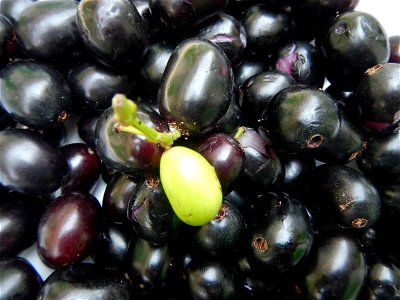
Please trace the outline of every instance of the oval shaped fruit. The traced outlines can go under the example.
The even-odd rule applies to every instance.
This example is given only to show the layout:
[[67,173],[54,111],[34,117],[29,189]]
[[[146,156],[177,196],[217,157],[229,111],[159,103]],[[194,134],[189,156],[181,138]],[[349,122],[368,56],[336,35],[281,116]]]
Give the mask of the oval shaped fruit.
[[265,126],[269,134],[268,135],[272,140],[283,148],[293,152],[304,151],[316,151],[312,149],[324,147],[338,132],[340,125],[340,116],[338,107],[333,98],[327,93],[319,89],[304,85],[292,85],[285,88],[276,94],[267,105],[262,114],[262,122]]
[[76,16],[78,5],[75,1],[55,0],[49,0],[45,2],[39,1],[35,2],[21,13],[16,22],[16,31],[19,42],[25,54],[30,57],[36,60],[59,65],[68,63],[68,65],[75,62],[83,57],[85,50],[79,35],[76,25]]
[[350,236],[343,233],[323,233],[315,242],[304,273],[302,272],[299,279],[302,283],[298,288],[300,293],[304,295],[304,299],[357,299],[367,275],[367,264],[363,253],[355,239]]
[[41,195],[53,192],[59,188],[68,169],[67,163],[58,150],[46,142],[39,134],[26,129],[5,129],[0,132],[0,184],[12,190],[27,194]]
[[20,60],[9,64],[0,71],[0,104],[7,113],[18,122],[29,127],[37,129],[45,129],[58,126],[62,122],[66,120],[72,110],[72,99],[69,85],[61,73],[51,66],[29,60]]
[[179,146],[174,146],[163,153],[160,162],[160,178],[165,192],[175,213],[181,220],[187,224],[195,226],[200,226],[205,224],[215,217],[221,206],[223,197],[222,193],[222,189],[215,170],[202,155],[195,151],[185,147]]
[[30,300],[36,299],[36,296],[42,284],[42,279],[30,262],[24,258],[20,257],[14,257],[6,259],[0,261],[0,275],[1,299],[23,299]]
[[78,30],[80,30],[81,36],[84,44],[92,56],[100,62],[111,67],[123,67],[127,64],[137,63],[142,58],[146,51],[149,43],[149,38],[147,29],[144,22],[133,3],[128,0],[111,1],[101,0],[97,1],[89,0],[81,0],[79,4],[76,16]]
[[0,258],[18,255],[17,254],[21,251],[31,246],[36,241],[38,224],[45,209],[45,204],[40,197],[26,195],[15,192],[8,192],[0,197],[0,250]]
[[58,298],[67,300],[78,299],[135,299],[132,284],[128,278],[120,271],[113,268],[104,267],[90,263],[79,263],[67,267],[56,270],[46,279],[39,292],[38,299],[47,300]]
[[171,54],[165,69],[158,94],[158,101],[161,115],[173,126],[188,131],[192,134],[201,134],[211,130],[228,109],[233,93],[233,72],[229,61],[222,49],[212,42],[208,40],[199,38],[194,38],[186,40],[177,46]]
[[37,249],[43,261],[54,268],[64,266],[81,261],[89,255],[93,248],[98,238],[100,231],[100,216],[101,208],[99,203],[94,196],[86,192],[70,192],[62,195],[55,199],[47,208],[40,221],[38,231]]

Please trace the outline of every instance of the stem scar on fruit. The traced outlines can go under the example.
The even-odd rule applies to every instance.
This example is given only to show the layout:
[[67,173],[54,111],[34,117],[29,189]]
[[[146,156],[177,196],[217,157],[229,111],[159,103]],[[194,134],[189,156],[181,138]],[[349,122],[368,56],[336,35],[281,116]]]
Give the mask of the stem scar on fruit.
[[116,122],[114,126],[116,132],[124,132],[141,135],[148,141],[159,145],[165,149],[160,160],[160,178],[163,188],[172,207],[179,219],[187,224],[194,226],[201,226],[207,223],[213,219],[219,211],[222,204],[223,195],[221,186],[214,168],[201,154],[189,148],[181,146],[173,146],[174,141],[181,137],[182,133],[179,129],[169,132],[159,132],[143,123],[136,115],[137,109],[137,105],[123,94],[116,94],[112,100],[112,105],[114,112],[114,118]]

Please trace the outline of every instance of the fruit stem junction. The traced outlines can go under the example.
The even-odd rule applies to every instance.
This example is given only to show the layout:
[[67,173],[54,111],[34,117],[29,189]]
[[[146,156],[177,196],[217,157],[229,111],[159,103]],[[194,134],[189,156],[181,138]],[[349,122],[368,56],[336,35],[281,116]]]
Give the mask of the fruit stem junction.
[[123,94],[116,94],[112,100],[112,105],[114,112],[114,117],[116,121],[115,128],[117,132],[125,132],[140,135],[144,137],[148,141],[157,144],[166,149],[170,148],[173,144],[175,140],[179,138],[182,134],[180,130],[176,130],[171,132],[159,132],[143,123],[137,116],[137,106],[135,102],[129,99]]

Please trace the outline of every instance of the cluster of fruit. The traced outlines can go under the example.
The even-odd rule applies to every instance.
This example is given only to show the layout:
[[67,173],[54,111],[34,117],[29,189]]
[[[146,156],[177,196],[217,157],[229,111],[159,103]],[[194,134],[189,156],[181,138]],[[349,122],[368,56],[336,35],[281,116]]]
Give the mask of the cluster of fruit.
[[[400,299],[400,248],[395,238],[400,223],[400,35],[388,36],[381,22],[371,14],[356,9],[360,0],[190,0],[0,0],[0,299],[13,299],[251,299]],[[25,255],[28,249],[34,250],[39,260],[49,271],[45,277]]]

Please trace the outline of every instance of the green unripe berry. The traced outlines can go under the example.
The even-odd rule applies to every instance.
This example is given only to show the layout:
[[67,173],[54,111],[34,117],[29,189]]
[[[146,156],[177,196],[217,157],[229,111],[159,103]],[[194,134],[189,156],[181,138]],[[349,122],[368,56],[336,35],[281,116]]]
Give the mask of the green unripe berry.
[[175,213],[181,221],[193,226],[200,226],[206,224],[215,217],[221,206],[223,197],[221,186],[213,166],[199,153],[186,147],[178,146],[174,146],[163,153],[160,163],[160,178],[165,192]]

